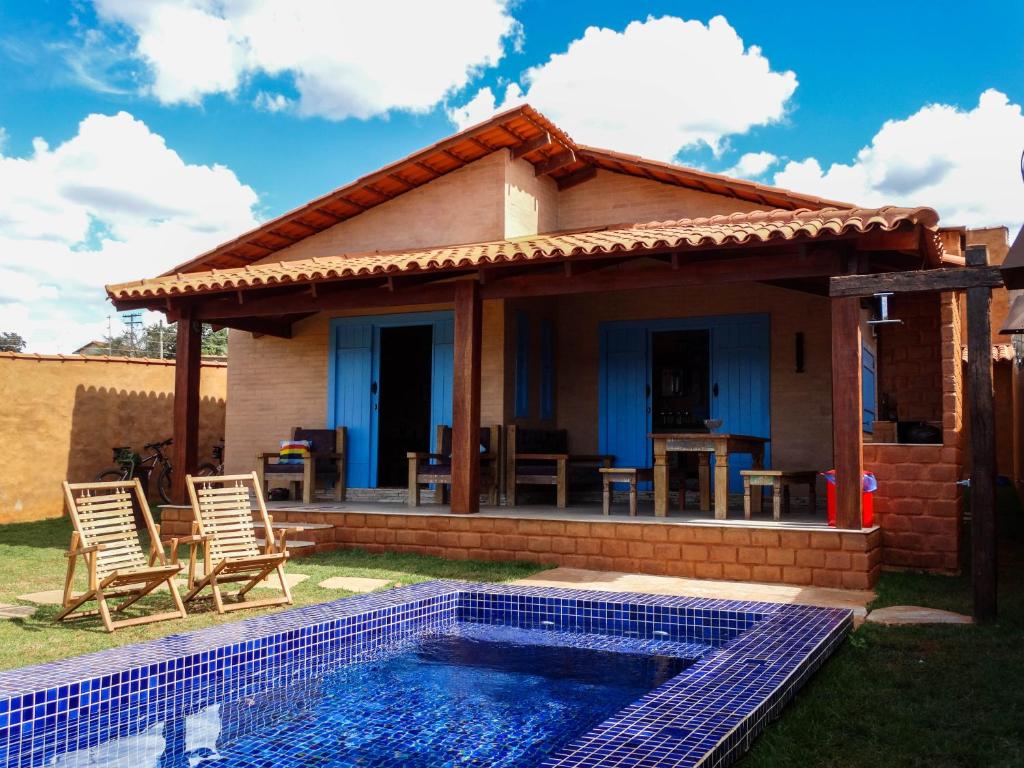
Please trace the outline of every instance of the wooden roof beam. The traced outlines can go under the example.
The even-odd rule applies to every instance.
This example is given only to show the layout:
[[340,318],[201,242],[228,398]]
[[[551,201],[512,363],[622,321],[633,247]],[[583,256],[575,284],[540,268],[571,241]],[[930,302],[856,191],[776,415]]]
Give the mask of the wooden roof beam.
[[535,164],[535,176],[540,176],[549,174],[559,169],[572,164],[576,162],[576,155],[573,150],[569,149],[556,153],[545,160]]
[[548,145],[553,143],[553,138],[549,132],[545,131],[539,136],[533,139],[528,140],[511,150],[513,159],[517,159]]
[[597,168],[592,165],[588,165],[583,168],[556,179],[557,186],[560,191],[568,189],[595,178],[597,174]]

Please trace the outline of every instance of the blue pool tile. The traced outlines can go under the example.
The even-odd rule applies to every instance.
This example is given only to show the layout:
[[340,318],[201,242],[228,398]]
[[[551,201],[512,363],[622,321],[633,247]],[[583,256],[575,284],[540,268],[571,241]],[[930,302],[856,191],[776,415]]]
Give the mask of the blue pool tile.
[[250,618],[239,622],[29,668],[0,672],[0,766],[41,765],[64,753],[138,739],[175,713],[196,712],[218,702],[243,702],[276,686],[292,691],[345,665],[392,653],[418,638],[443,632],[478,638],[514,629],[526,630],[531,642],[625,653],[673,655],[695,661],[690,667],[546,758],[543,766],[644,765],[726,765],[733,762],[845,637],[853,621],[849,611],[788,605],[440,581]]

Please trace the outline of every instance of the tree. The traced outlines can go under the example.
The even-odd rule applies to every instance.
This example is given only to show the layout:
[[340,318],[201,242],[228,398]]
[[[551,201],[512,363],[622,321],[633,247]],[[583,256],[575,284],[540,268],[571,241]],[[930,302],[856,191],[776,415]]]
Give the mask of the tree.
[[26,346],[26,342],[22,336],[15,332],[0,332],[0,351],[15,352],[23,352]]
[[[126,331],[113,339],[110,345],[115,355],[170,359],[174,359],[176,352],[176,323],[167,324],[155,323],[144,327],[133,340],[130,332]],[[202,328],[201,343],[202,354],[223,356],[227,354],[227,329],[213,330],[212,326],[204,324]]]

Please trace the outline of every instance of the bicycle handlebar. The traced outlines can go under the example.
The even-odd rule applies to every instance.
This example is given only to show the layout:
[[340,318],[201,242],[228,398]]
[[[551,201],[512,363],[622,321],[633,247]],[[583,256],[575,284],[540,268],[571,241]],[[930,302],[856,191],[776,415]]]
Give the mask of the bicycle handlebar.
[[163,441],[145,444],[144,449],[159,449],[171,445],[173,442],[173,438],[169,438]]

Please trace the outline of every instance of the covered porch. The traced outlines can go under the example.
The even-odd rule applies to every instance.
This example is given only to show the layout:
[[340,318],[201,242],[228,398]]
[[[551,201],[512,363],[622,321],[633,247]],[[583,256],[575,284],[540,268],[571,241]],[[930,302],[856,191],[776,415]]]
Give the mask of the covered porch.
[[[892,271],[939,264],[941,251],[930,209],[888,209],[760,212],[426,250],[299,260],[181,274],[111,288],[118,308],[160,308],[178,323],[175,467],[194,467],[199,322],[235,328],[232,344],[254,345],[245,358],[255,362],[280,353],[292,362],[287,375],[326,390],[326,427],[347,427],[350,475],[379,480],[379,457],[357,431],[376,427],[379,328],[397,326],[394,317],[431,318],[435,385],[439,360],[450,360],[444,387],[432,387],[427,428],[450,424],[450,494],[448,502],[408,509],[403,491],[359,494],[360,483],[349,482],[351,497],[341,504],[282,505],[278,520],[331,525],[318,545],[404,548],[452,557],[511,558],[616,570],[859,587],[872,584],[880,565],[880,532],[862,525],[860,477],[864,468],[864,312],[858,298],[828,298],[828,280],[835,275]],[[702,510],[697,487],[683,512],[678,505],[681,465],[673,464],[642,488],[639,515],[630,519],[616,498],[611,516],[603,516],[596,487],[573,492],[564,508],[545,504],[481,505],[481,426],[565,431],[569,453],[609,455],[616,466],[657,467],[650,435],[666,431],[707,431],[703,416],[722,418],[721,432],[748,434],[765,440],[768,467],[836,470],[836,529],[827,529],[823,512],[799,503],[778,523],[767,510],[744,518],[736,481],[753,456],[730,460],[727,475],[732,497],[719,495],[717,510]],[[727,405],[660,407],[655,399],[671,372],[657,363],[658,342],[706,345],[707,396]],[[285,390],[261,399],[257,385],[241,395],[253,398],[251,423],[299,426]],[[258,448],[243,433],[235,440],[228,425],[229,470],[249,471]],[[367,386],[338,387],[339,371],[368,366]],[[508,456],[503,458],[499,497],[509,501]],[[648,500],[659,485],[669,504]]]

